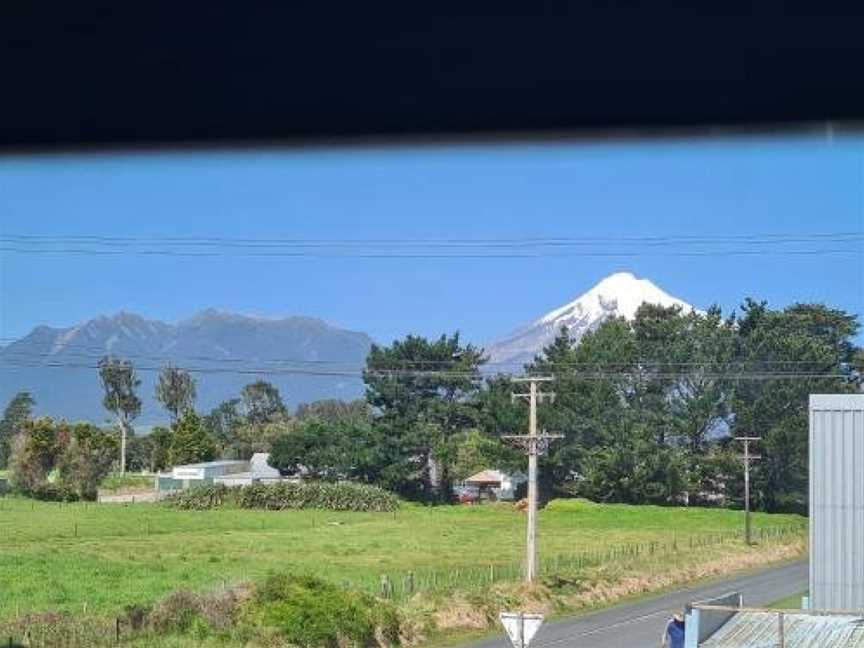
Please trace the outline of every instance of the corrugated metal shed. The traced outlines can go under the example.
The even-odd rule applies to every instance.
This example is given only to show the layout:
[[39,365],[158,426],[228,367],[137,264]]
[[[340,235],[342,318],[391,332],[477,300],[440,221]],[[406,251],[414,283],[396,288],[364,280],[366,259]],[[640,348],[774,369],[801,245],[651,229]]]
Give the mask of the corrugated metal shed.
[[[783,614],[784,648],[864,648],[864,618],[852,615],[813,615],[803,612],[798,614],[789,613]],[[699,648],[777,648],[780,644],[779,613],[770,611],[742,611],[737,613],[712,636],[699,644]]]
[[864,610],[864,394],[832,395],[810,395],[810,471],[810,600],[812,609]]

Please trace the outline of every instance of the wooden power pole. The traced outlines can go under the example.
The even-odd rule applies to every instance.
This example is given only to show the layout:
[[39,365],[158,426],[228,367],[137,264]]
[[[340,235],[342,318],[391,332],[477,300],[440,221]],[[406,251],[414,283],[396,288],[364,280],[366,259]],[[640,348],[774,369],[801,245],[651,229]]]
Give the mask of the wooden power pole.
[[519,398],[526,398],[529,402],[529,426],[528,435],[507,435],[503,437],[521,447],[526,451],[528,458],[528,499],[526,551],[526,565],[525,572],[526,582],[531,583],[536,579],[538,570],[536,537],[538,489],[537,482],[538,466],[537,462],[538,454],[542,453],[547,448],[550,441],[562,437],[562,435],[537,434],[537,403],[554,399],[554,392],[538,392],[537,383],[553,381],[553,377],[528,377],[514,379],[514,382],[527,382],[529,386],[529,393],[515,393],[510,396],[513,401]]
[[744,464],[745,490],[744,494],[745,512],[745,541],[747,545],[752,544],[752,533],[750,503],[750,462],[761,459],[761,455],[751,455],[749,451],[749,446],[750,442],[757,442],[762,439],[759,437],[744,437],[734,437],[738,441],[742,441],[744,445],[744,453],[740,458]]

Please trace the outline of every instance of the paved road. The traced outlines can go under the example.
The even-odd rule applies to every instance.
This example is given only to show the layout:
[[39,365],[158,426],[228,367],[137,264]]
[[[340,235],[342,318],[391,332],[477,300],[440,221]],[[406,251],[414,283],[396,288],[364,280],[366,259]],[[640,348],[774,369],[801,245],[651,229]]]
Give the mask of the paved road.
[[[731,591],[741,591],[745,605],[754,606],[765,605],[807,589],[808,581],[808,568],[806,560],[709,584],[684,589],[632,603],[623,604],[597,612],[544,624],[531,644],[532,648],[658,648],[661,632],[673,610],[681,610],[688,602],[715,597]],[[470,648],[510,648],[509,640],[504,635],[474,645]]]

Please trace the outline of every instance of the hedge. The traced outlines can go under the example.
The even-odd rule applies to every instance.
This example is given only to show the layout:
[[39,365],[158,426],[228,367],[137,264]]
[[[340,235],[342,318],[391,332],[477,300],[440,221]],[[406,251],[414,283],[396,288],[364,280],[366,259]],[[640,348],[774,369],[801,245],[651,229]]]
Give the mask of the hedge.
[[242,508],[276,510],[315,508],[340,511],[389,512],[398,509],[399,499],[393,494],[375,486],[345,482],[334,483],[326,482],[278,482],[266,484],[256,484],[240,487],[229,488],[223,485],[199,486],[175,493],[165,500],[170,504],[179,508],[197,510],[205,510],[219,507],[226,503],[232,503]]
[[206,510],[222,506],[226,501],[230,502],[234,500],[234,495],[228,487],[222,484],[214,485],[201,485],[178,491],[170,495],[166,500],[170,504],[178,508],[192,510]]

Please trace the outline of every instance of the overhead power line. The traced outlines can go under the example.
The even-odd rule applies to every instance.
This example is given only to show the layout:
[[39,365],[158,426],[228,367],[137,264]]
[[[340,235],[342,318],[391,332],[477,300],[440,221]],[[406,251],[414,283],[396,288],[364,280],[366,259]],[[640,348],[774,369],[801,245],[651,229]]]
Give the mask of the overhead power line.
[[[242,363],[259,363],[259,366],[284,365],[355,367],[366,368],[366,360],[327,360],[292,357],[274,357],[270,358],[206,355],[112,352],[101,346],[70,343],[61,347],[62,357],[54,362],[66,360],[70,358],[93,359],[108,355],[116,355],[125,359],[168,363],[182,367],[188,361],[235,365]],[[743,360],[719,362],[700,361],[641,360],[637,359],[629,362],[565,362],[543,361],[542,366],[547,371],[574,369],[602,371],[609,370],[649,371],[667,369],[724,371],[761,369],[767,371],[773,368],[816,367],[825,368],[826,362],[814,360]],[[418,370],[432,369],[436,367],[453,368],[457,363],[452,360],[419,360],[388,361],[394,368]],[[56,357],[57,353],[53,351],[18,350],[13,348],[3,351],[3,358],[28,361],[49,360]],[[525,361],[488,361],[480,365],[481,370],[497,367],[510,367],[520,370],[526,365]],[[852,368],[857,367],[856,363],[845,363]]]
[[34,235],[0,235],[0,252],[14,254],[106,256],[138,255],[153,256],[216,257],[220,256],[342,258],[519,258],[580,256],[589,257],[689,256],[816,255],[860,254],[864,236],[862,232],[820,232],[805,234],[718,235],[714,236],[572,237],[464,238],[325,239],[194,237],[122,237],[91,235],[38,236]]
[[352,239],[246,238],[218,237],[163,237],[84,235],[22,235],[0,234],[0,241],[45,242],[88,242],[114,245],[145,242],[149,243],[176,244],[294,246],[299,245],[452,245],[519,245],[608,243],[613,242],[674,244],[682,243],[755,242],[804,242],[812,240],[841,239],[860,240],[864,235],[861,231],[826,232],[791,234],[694,235],[616,236],[540,237],[482,238],[398,238]]
[[[492,377],[519,377],[522,373],[512,372],[484,373],[479,371],[396,369],[379,369],[353,370],[317,368],[243,367],[188,367],[184,370],[197,374],[280,375],[291,375],[357,378],[368,376],[394,379],[407,378],[430,378],[480,380]],[[846,374],[824,371],[816,372],[793,371],[736,371],[738,372],[701,373],[700,378],[724,380],[759,380],[850,379]],[[0,370],[10,370],[28,368],[72,369],[98,369],[98,364],[82,362],[25,362],[12,360],[0,362]],[[628,377],[644,377],[644,372],[638,370],[586,371],[574,374],[568,378],[576,381],[587,380],[603,380]],[[687,371],[653,372],[650,377],[672,380],[684,378],[689,375]],[[161,371],[163,366],[140,365],[135,367],[136,371],[149,372]]]

